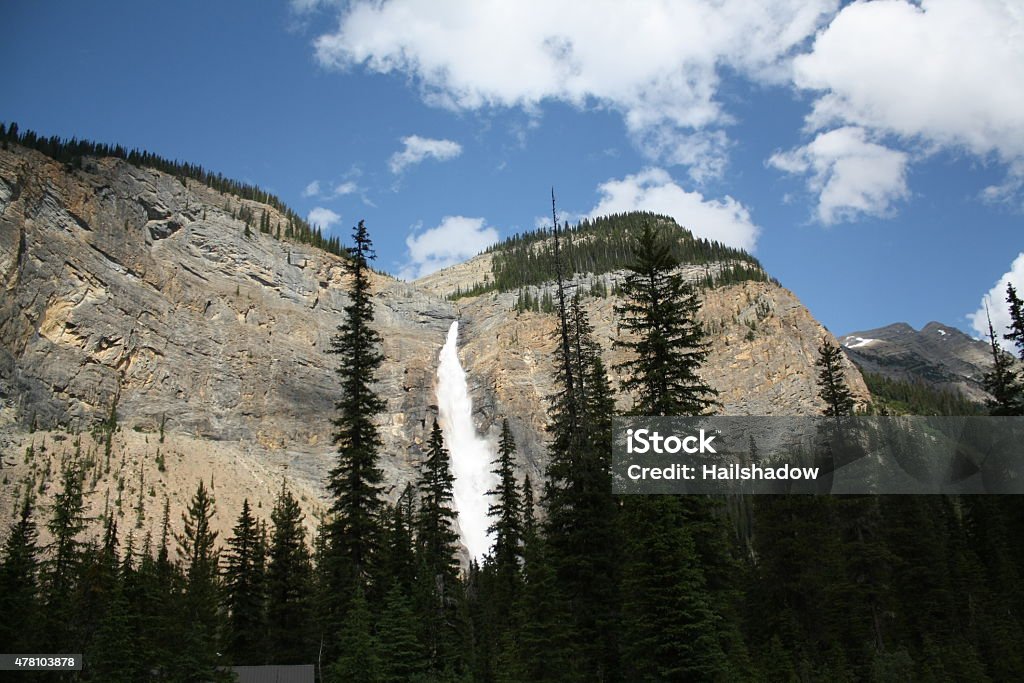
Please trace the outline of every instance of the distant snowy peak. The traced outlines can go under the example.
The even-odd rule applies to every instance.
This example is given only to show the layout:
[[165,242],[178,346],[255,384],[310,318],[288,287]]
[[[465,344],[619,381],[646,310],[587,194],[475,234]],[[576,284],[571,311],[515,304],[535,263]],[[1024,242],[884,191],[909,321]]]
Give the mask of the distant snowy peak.
[[862,370],[894,379],[925,382],[937,388],[957,390],[972,400],[983,401],[987,396],[978,378],[982,377],[991,364],[990,351],[985,343],[975,340],[957,328],[934,321],[928,323],[919,331],[905,323],[898,323],[875,329],[850,333],[840,339],[846,353]]
[[863,347],[880,342],[882,340],[871,338],[866,338],[853,335],[849,335],[842,338],[841,343],[845,348],[858,348]]
[[937,322],[930,322],[921,329],[921,334],[926,335],[936,335],[947,340],[951,340],[959,335],[966,336],[963,332],[955,328],[952,328]]

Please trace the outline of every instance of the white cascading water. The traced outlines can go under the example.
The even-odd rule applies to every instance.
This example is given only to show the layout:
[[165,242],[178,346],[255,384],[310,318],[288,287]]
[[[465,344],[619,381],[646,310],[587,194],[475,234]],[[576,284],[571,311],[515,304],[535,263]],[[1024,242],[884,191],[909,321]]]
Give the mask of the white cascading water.
[[437,396],[440,421],[446,446],[449,452],[454,483],[454,499],[462,540],[472,558],[479,559],[489,551],[492,541],[487,531],[489,524],[487,513],[490,502],[486,492],[494,488],[497,478],[491,473],[494,448],[491,443],[477,434],[472,418],[472,401],[469,395],[465,373],[458,356],[458,320],[450,326],[446,342],[441,351],[437,375]]

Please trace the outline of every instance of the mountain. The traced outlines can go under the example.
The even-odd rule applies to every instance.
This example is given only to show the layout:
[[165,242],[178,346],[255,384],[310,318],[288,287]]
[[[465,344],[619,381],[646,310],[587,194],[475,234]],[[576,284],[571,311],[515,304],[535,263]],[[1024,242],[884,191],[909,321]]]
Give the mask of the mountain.
[[[0,434],[6,485],[0,491],[0,514],[9,515],[25,487],[52,496],[62,460],[78,450],[89,461],[87,503],[93,515],[112,507],[142,530],[158,524],[165,496],[175,521],[200,478],[211,483],[217,503],[216,526],[224,532],[233,522],[245,496],[257,508],[268,509],[284,478],[297,493],[311,528],[325,501],[324,479],[334,460],[330,423],[339,389],[335,358],[327,352],[347,300],[343,262],[334,243],[297,224],[295,215],[274,198],[186,168],[131,155],[61,157],[7,143],[0,152]],[[376,324],[383,338],[384,363],[376,387],[388,405],[380,419],[385,447],[381,463],[392,498],[414,477],[436,408],[435,386],[438,355],[452,321],[460,320],[460,355],[468,376],[477,429],[493,439],[507,416],[518,444],[519,471],[540,478],[546,463],[547,398],[552,392],[553,315],[521,306],[523,291],[541,299],[552,287],[539,270],[510,290],[495,282],[517,262],[512,257],[522,239],[409,284],[383,274],[373,274]],[[600,242],[634,220],[657,220],[693,260],[683,271],[702,288],[703,320],[714,344],[705,372],[727,414],[807,414],[819,412],[813,360],[825,331],[793,294],[772,281],[752,257],[698,240],[669,219],[632,214],[574,232],[576,243]],[[618,261],[599,258],[592,272],[572,272],[570,282],[581,289],[609,368],[623,357],[611,344],[620,334],[613,309],[615,283],[624,274]],[[850,363],[846,377],[861,402],[869,396],[857,369]],[[547,235],[532,234],[528,249],[544,251]],[[495,259],[506,259],[506,270],[496,269]]]
[[958,392],[970,400],[981,403],[988,397],[982,385],[982,378],[991,366],[991,349],[987,343],[972,338],[956,328],[936,322],[930,322],[918,332],[906,323],[897,323],[876,329],[848,334],[840,339],[846,355],[863,371],[902,381],[920,381],[935,389]]

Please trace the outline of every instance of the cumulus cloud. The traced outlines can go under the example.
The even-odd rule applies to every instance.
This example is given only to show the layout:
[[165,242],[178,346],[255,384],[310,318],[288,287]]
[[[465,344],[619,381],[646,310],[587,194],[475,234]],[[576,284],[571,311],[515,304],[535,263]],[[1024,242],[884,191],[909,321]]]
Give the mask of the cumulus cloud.
[[389,161],[390,170],[396,174],[400,173],[409,166],[417,164],[429,157],[441,161],[449,160],[459,156],[463,150],[460,144],[451,140],[424,138],[417,135],[413,135],[401,139],[405,149],[392,155]]
[[925,152],[951,148],[1010,165],[1008,182],[987,189],[982,198],[1000,201],[1021,190],[1024,164],[1024,10],[1019,0],[895,0],[888,2],[858,2],[847,5],[817,37],[810,51],[793,59],[793,81],[797,87],[819,93],[806,123],[810,132],[848,125],[870,130],[875,137],[890,136]]
[[722,199],[706,199],[701,193],[688,191],[675,183],[669,173],[659,168],[652,168],[633,175],[628,175],[621,179],[611,179],[597,187],[602,198],[590,213],[591,217],[636,210],[645,210],[672,216],[678,224],[690,230],[696,236],[719,241],[730,246],[753,251],[760,229],[753,223],[748,209],[729,195]]
[[[731,120],[717,99],[722,67],[762,82],[783,82],[793,53],[834,13],[839,0],[656,0],[644,3],[593,3],[588,0],[533,0],[430,3],[419,0],[355,0],[341,14],[337,28],[315,40],[316,57],[323,67],[343,69],[359,66],[381,73],[399,72],[416,80],[426,102],[460,111],[491,107],[516,107],[535,112],[544,100],[557,100],[577,106],[612,108],[622,115],[629,133],[642,150],[663,163],[688,164],[698,157],[691,149],[694,132],[713,131],[712,141]],[[720,145],[705,150],[720,155],[697,172],[699,176],[722,172],[724,151]]]
[[340,221],[341,216],[335,212],[325,207],[316,207],[307,214],[307,221],[312,225],[320,226],[322,230],[329,231],[334,225]]
[[307,198],[312,197],[319,195],[320,191],[320,184],[318,180],[313,180],[306,186],[302,192],[302,196]]
[[359,187],[355,182],[349,181],[345,181],[335,186],[331,194],[336,197],[352,194],[359,192]]
[[1005,178],[1001,183],[984,188],[981,192],[981,197],[986,203],[995,204],[1005,204],[1024,212],[1024,157],[1012,163]]
[[1006,298],[1007,283],[1013,284],[1017,291],[1019,296],[1024,296],[1024,253],[1020,253],[1012,263],[1009,271],[1001,276],[992,288],[983,295],[978,309],[974,312],[967,314],[967,318],[980,338],[988,339],[988,319],[986,315],[986,305],[990,315],[999,343],[1008,351],[1016,353],[1011,341],[1004,340],[1002,336],[1009,331],[1010,319]]
[[498,241],[499,234],[497,229],[486,225],[485,219],[460,216],[445,216],[438,226],[408,236],[406,240],[408,251],[408,260],[399,273],[399,277],[406,280],[412,280],[463,261],[476,255],[484,249]]
[[849,126],[818,134],[811,143],[785,152],[778,152],[769,159],[768,164],[790,174],[807,175],[808,188],[818,195],[817,218],[826,225],[858,218],[862,215],[885,216],[892,213],[894,203],[908,196],[906,177],[908,155],[868,140],[865,129]]
[[325,200],[329,200],[344,196],[359,193],[362,197],[364,203],[370,204],[362,189],[356,182],[349,180],[341,182],[329,188],[324,188],[319,180],[313,180],[304,189],[301,193],[303,197],[308,198],[316,197]]

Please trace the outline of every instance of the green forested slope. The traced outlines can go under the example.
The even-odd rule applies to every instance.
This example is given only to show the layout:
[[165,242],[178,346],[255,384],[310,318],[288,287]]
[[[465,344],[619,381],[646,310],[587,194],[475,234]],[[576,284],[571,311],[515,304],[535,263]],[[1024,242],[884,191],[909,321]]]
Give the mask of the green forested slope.
[[[670,247],[672,255],[683,264],[705,265],[715,263],[728,264],[720,273],[708,273],[702,284],[707,287],[748,280],[764,281],[769,279],[757,259],[744,251],[727,246],[719,242],[696,237],[687,229],[679,227],[672,218],[649,212],[631,212],[590,219],[586,219],[562,232],[561,257],[565,278],[580,273],[601,274],[628,268],[635,262],[634,250],[635,236],[648,224],[655,224]],[[513,236],[487,249],[485,253],[493,254],[491,277],[469,289],[457,291],[453,298],[478,295],[490,291],[514,291],[527,286],[539,285],[556,279],[551,229],[542,228]]]

